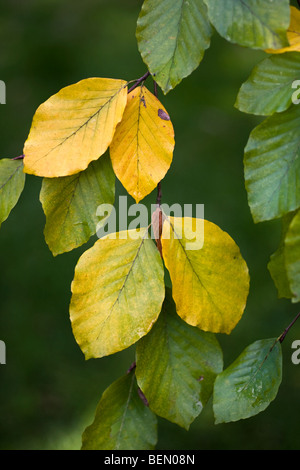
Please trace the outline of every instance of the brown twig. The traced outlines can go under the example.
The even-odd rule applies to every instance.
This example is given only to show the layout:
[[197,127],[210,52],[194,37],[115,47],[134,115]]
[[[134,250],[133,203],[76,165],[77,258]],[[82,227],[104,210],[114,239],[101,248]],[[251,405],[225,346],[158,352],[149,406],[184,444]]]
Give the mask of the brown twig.
[[157,194],[156,203],[159,208],[161,206],[162,192],[161,186],[161,182],[159,182],[157,186]]
[[132,92],[132,91],[148,78],[150,76],[150,72],[148,70],[143,76],[136,80],[135,84],[128,90],[128,93]]
[[139,396],[144,404],[145,406],[149,407],[149,404],[147,399],[141,389],[138,386],[138,392]]
[[17,160],[24,159],[24,155],[22,155],[12,158],[12,160]]
[[[157,186],[157,196],[156,203],[159,208],[161,204],[162,195],[161,182],[161,181],[160,181]],[[155,80],[154,83],[154,94],[157,99],[158,93],[157,84]]]
[[299,312],[294,319],[290,324],[284,331],[279,338],[280,339],[278,339],[281,344],[284,340],[287,334],[292,327],[296,322],[300,316],[300,312]]
[[[163,214],[160,208],[161,204],[162,196],[162,192],[161,181],[160,181],[157,186],[157,191],[156,204],[158,208],[159,214],[156,230],[158,232],[156,235],[156,244],[161,256],[161,258],[163,258],[162,251],[161,234],[162,236],[163,215]],[[154,88],[154,94],[157,99],[158,96],[158,91],[157,82],[153,80]]]
[[127,374],[131,373],[136,367],[136,362],[133,362],[127,371]]

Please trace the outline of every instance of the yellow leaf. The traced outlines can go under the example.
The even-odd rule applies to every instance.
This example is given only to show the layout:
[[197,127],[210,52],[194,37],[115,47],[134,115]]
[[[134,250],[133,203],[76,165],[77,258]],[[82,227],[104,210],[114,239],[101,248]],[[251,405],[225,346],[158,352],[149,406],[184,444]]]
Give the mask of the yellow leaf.
[[149,237],[147,229],[143,228],[139,231],[131,230],[108,235],[97,241],[94,246],[82,255],[76,267],[74,279],[72,285],[72,296],[70,308],[70,314],[74,336],[79,344],[87,359],[91,357],[103,357],[122,350],[132,345],[149,331],[160,313],[165,294],[163,264],[156,246]]
[[144,86],[134,89],[128,96],[127,105],[121,122],[117,127],[110,149],[110,154],[114,171],[116,175],[130,195],[138,202],[151,192],[164,177],[168,170],[172,162],[174,146],[174,130],[169,115],[158,99],[146,88]]
[[89,78],[64,88],[50,98],[38,108],[33,119],[32,126],[27,140],[24,146],[24,172],[43,177],[56,177],[72,175],[86,169],[91,161],[96,160],[106,151],[112,140],[117,125],[122,118],[127,99],[127,87],[125,81],[105,78]]
[[[189,324],[214,333],[230,333],[242,317],[245,307],[249,289],[249,277],[247,265],[241,255],[239,248],[230,236],[213,223],[203,220],[204,231],[201,229],[200,219],[183,218],[175,218],[171,217],[165,219],[163,227],[162,240],[163,259],[171,277],[173,296],[179,316]],[[203,247],[199,249],[193,249],[193,242],[198,248],[203,242]]]
[[287,36],[290,46],[279,49],[267,49],[265,52],[272,54],[279,54],[292,51],[300,51],[300,10],[292,6],[291,7],[291,15],[290,24],[289,28],[287,32]]

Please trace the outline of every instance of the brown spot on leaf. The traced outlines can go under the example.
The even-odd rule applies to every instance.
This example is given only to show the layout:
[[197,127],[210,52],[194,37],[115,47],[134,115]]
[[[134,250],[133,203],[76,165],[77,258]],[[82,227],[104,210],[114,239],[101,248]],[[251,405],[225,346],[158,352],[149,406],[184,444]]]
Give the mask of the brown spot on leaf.
[[170,116],[162,109],[159,109],[158,112],[158,116],[163,120],[169,121],[170,120]]

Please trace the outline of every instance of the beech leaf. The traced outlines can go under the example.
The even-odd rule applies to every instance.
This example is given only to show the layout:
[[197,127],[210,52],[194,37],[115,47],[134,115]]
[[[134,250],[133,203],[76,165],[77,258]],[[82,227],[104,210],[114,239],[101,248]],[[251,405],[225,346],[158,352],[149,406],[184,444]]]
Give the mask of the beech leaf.
[[117,127],[110,149],[110,154],[114,171],[116,175],[130,195],[138,202],[151,192],[164,177],[168,170],[172,162],[174,146],[174,130],[169,115],[158,99],[144,86],[134,89],[128,96],[127,105],[121,122]]
[[75,175],[58,178],[44,178],[40,194],[40,198],[46,218],[46,222],[44,233],[46,241],[50,249],[54,256],[70,251],[86,243],[96,232],[99,221],[97,214],[97,209],[100,204],[113,204],[115,192],[115,176],[112,169],[109,156],[105,155],[100,159],[91,163],[87,169]]
[[24,188],[25,182],[25,175],[23,171],[23,160],[1,159],[0,162],[0,227],[3,222],[7,219],[10,213],[17,203]]
[[[249,275],[246,263],[242,257],[239,248],[230,236],[216,225],[208,221],[204,221],[204,234],[196,224],[196,219],[168,217],[164,221],[162,237],[162,249],[164,262],[170,274],[172,285],[172,289],[178,315],[189,324],[214,333],[230,333],[242,317],[244,311],[249,290]],[[203,247],[195,250],[189,248],[194,236],[196,244],[203,238]]]
[[132,372],[117,380],[105,390],[98,405],[93,423],[87,427],[83,434],[82,441],[82,450],[149,450],[154,449],[157,439],[157,421],[156,417],[144,404],[138,394],[138,389],[134,373]]
[[105,78],[89,78],[64,88],[50,98],[38,108],[34,116],[29,135],[24,146],[24,167],[26,173],[44,177],[57,177],[73,175],[86,169],[91,161],[96,160],[106,151],[112,140],[117,125],[122,118],[127,99],[127,87],[125,81]]
[[213,402],[213,407],[216,423],[229,422],[237,421],[241,419],[245,419],[264,411],[275,398],[277,394],[282,378],[282,358],[281,347],[279,343],[276,339],[265,339],[256,341],[245,349],[235,361],[219,375],[217,376],[214,387]]
[[72,285],[72,296],[70,308],[70,314],[74,336],[87,358],[106,356],[122,350],[132,345],[148,332],[158,317],[165,296],[164,273],[161,257],[154,243],[149,237],[147,229],[130,230],[108,235],[99,240],[79,258],[75,271],[75,275]]
[[288,45],[287,34],[286,34],[290,21],[290,13],[289,0],[204,0],[208,7],[208,14],[210,20],[220,35],[230,42],[236,43],[242,46],[258,49],[263,49],[270,48],[277,49]]
[[145,0],[138,19],[136,35],[140,53],[149,70],[165,94],[171,90],[198,67],[204,55],[205,50],[209,47],[212,29],[207,16],[207,8],[202,0],[156,0]]
[[138,342],[136,353],[136,375],[138,384],[146,397],[149,404],[150,409],[158,415],[187,429],[194,420],[201,412],[212,394],[214,381],[217,375],[222,371],[223,365],[222,351],[219,344],[214,335],[200,330],[187,324],[177,314],[171,290],[167,288],[166,297],[159,318],[149,333]]

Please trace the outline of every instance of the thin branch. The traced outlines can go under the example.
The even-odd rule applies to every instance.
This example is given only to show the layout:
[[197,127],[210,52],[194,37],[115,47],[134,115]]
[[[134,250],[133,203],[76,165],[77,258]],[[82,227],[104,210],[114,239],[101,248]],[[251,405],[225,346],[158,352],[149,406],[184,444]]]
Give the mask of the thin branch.
[[159,182],[157,186],[157,194],[156,203],[159,208],[161,205],[162,195],[161,182]]
[[[160,181],[157,186],[157,191],[156,204],[159,210],[158,229],[158,233],[156,236],[156,242],[158,250],[160,253],[162,259],[163,259],[162,250],[162,245],[161,240],[163,221],[163,215],[161,209],[160,209],[162,197],[162,192],[161,181]],[[158,96],[158,90],[157,83],[154,79],[153,83],[154,87],[154,94],[157,99]]]
[[138,394],[142,401],[146,407],[149,407],[149,404],[147,399],[141,389],[138,386]]
[[287,334],[292,327],[300,317],[300,312],[299,312],[294,319],[290,324],[284,331],[281,335],[278,340],[281,344],[284,340]]
[[299,8],[300,6],[300,0],[296,0],[298,1]]
[[[145,406],[149,407],[149,404],[145,396],[140,388],[138,386],[138,394]],[[127,371],[127,374],[130,374],[134,369],[135,371],[136,366],[136,362],[133,362]]]
[[12,160],[17,160],[24,159],[24,155],[22,155],[12,158]]
[[136,362],[133,362],[127,371],[127,374],[131,373],[133,369],[134,370],[136,367]]
[[148,70],[143,76],[136,80],[136,82],[128,91],[129,94],[132,91],[148,78],[150,76],[150,72]]
[[158,205],[157,209],[153,212],[152,217],[152,224],[153,232],[158,250],[159,250],[162,260],[163,258],[162,249],[162,245],[161,240],[162,232],[164,217],[163,213],[160,207],[160,205]]
[[[162,198],[162,196],[161,181],[160,181],[157,186],[157,196],[156,203],[158,207],[160,207]],[[153,81],[154,87],[154,94],[157,99],[158,96],[158,90],[156,81]]]

